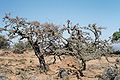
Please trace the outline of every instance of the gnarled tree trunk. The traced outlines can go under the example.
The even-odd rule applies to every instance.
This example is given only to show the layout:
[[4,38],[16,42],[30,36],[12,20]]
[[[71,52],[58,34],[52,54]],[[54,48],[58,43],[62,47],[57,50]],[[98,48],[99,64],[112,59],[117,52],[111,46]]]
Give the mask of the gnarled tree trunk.
[[42,71],[46,72],[48,69],[48,67],[45,61],[44,56],[41,52],[38,44],[37,45],[37,41],[33,43],[32,41],[29,41],[32,46],[33,50],[34,50],[35,54],[39,60],[40,68]]

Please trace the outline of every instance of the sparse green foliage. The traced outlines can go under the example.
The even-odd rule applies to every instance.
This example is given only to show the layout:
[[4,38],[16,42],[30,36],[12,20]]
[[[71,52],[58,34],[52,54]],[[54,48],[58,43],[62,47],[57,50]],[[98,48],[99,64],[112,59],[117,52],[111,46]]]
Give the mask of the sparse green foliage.
[[7,40],[4,36],[0,35],[0,49],[6,49],[10,47],[8,46],[10,46],[8,41]]
[[114,32],[112,36],[112,42],[119,41],[120,37],[120,28],[119,31]]

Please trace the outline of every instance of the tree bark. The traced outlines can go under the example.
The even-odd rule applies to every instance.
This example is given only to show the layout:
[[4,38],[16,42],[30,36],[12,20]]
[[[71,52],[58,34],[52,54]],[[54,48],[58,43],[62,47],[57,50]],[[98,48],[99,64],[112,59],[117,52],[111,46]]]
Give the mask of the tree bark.
[[39,61],[40,67],[45,73],[47,70],[47,66],[45,61],[44,56],[40,51],[40,49],[37,43],[34,43],[33,48],[35,52],[35,55],[38,57]]
[[41,70],[45,72],[48,70],[48,67],[45,61],[44,56],[40,51],[39,44],[38,46],[37,41],[33,43],[30,41],[29,41],[32,46],[32,47],[34,50],[35,54],[37,57],[39,61],[40,67]]

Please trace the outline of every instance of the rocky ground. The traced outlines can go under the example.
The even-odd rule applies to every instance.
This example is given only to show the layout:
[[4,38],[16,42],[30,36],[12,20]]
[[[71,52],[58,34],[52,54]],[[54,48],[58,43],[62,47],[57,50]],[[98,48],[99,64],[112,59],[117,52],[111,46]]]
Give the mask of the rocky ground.
[[[67,68],[69,67],[68,64],[71,65],[73,64],[77,65],[76,61],[71,57],[65,56],[65,60],[64,58],[61,62],[58,58],[55,64],[52,64],[48,67],[50,68],[48,72],[46,73],[48,74],[42,73],[40,72],[39,68],[39,64],[37,59],[36,56],[35,56],[33,51],[28,51],[23,54],[16,54],[9,51],[6,51],[0,50],[0,80],[63,80],[58,77],[57,73],[60,68]],[[103,71],[107,66],[113,65],[115,64],[112,64],[108,63],[104,57],[103,56],[100,60],[96,59],[97,60],[91,60],[87,62],[87,67],[86,71],[83,72],[85,76],[80,78],[82,79],[80,80],[98,80],[98,76],[99,78],[100,76],[101,75]],[[45,58],[47,63],[51,63],[53,61],[53,57],[51,56]],[[66,79],[69,80],[77,80],[76,76],[70,76]],[[114,62],[115,61],[117,57],[109,57],[109,60]]]

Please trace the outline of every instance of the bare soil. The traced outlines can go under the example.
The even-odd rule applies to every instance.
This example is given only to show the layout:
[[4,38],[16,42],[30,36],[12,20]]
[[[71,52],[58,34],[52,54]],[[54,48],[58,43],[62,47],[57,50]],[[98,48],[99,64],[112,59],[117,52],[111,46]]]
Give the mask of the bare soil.
[[[25,53],[21,54],[16,54],[9,51],[6,51],[0,50],[0,76],[7,76],[5,77],[9,80],[61,80],[57,75],[57,71],[58,73],[59,68],[67,68],[69,67],[68,64],[71,65],[75,64],[74,65],[78,66],[78,65],[75,59],[69,56],[64,56],[64,60],[63,58],[61,62],[57,57],[57,60],[55,64],[52,64],[48,67],[50,68],[48,72],[46,73],[48,74],[42,73],[40,72],[39,68],[39,64],[38,60],[34,54],[34,52],[32,51],[26,51]],[[106,59],[103,56],[101,59],[91,60],[87,62],[87,67],[86,71],[83,72],[85,76],[80,78],[82,79],[80,80],[98,80],[98,78],[102,73],[105,68],[106,67],[110,65],[115,65],[113,64],[108,63]],[[48,64],[52,62],[53,60],[53,56],[48,56],[50,57],[45,57],[46,61]],[[79,80],[75,77],[77,76],[69,76],[68,80]],[[117,57],[109,57],[109,60],[113,62],[115,61]]]

